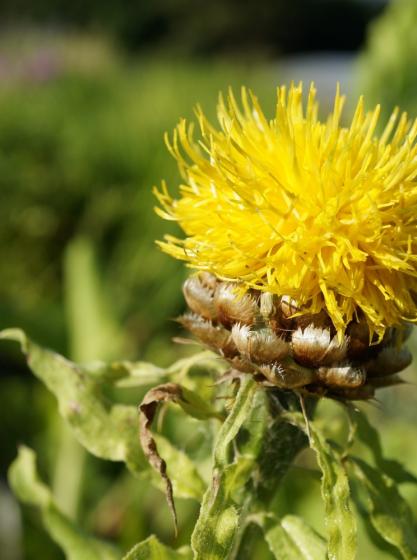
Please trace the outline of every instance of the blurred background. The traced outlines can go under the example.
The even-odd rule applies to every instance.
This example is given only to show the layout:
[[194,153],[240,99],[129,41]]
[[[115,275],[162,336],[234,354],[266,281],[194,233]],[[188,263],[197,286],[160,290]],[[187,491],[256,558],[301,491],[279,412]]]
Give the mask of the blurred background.
[[[214,118],[218,91],[244,84],[255,90],[268,113],[273,108],[276,85],[294,80],[316,81],[324,114],[331,104],[337,80],[353,105],[362,92],[369,107],[381,101],[385,117],[397,104],[417,117],[417,0],[273,0],[239,2],[235,0],[159,0],[123,3],[113,0],[2,0],[0,12],[0,328],[21,326],[33,339],[77,361],[124,358],[151,360],[162,366],[191,350],[171,342],[180,331],[173,319],[184,307],[180,286],[186,272],[183,265],[160,253],[153,242],[176,228],[154,216],[152,186],[165,179],[174,191],[180,177],[163,141],[163,132],[172,130],[181,116],[190,117],[197,101]],[[155,490],[144,489],[119,468],[85,456],[57,417],[54,400],[27,370],[14,345],[0,344],[0,424],[1,428],[0,549],[4,560],[58,559],[64,557],[42,529],[37,511],[19,507],[7,488],[6,472],[20,441],[38,450],[43,474],[51,482],[61,508],[95,534],[121,542],[125,550],[153,531],[168,542],[172,532],[164,512],[164,497]],[[367,408],[382,431],[387,453],[402,460],[417,475],[417,428],[415,370],[412,366],[406,375],[410,385],[381,393],[378,404]],[[317,527],[318,488],[291,476],[280,502],[282,510],[300,512]],[[186,542],[197,512],[196,504],[181,504]],[[361,557],[391,559],[362,542]],[[413,488],[404,488],[417,512],[417,495]],[[270,558],[264,550],[257,558]]]

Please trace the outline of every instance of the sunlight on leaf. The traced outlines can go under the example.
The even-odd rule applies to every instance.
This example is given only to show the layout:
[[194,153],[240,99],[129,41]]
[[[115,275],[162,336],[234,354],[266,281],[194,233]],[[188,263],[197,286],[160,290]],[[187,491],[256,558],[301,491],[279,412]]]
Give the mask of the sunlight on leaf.
[[167,368],[160,368],[152,364],[145,362],[132,362],[126,361],[116,362],[111,365],[112,370],[117,377],[117,385],[121,387],[133,387],[160,383],[175,376],[175,380],[179,382],[184,378],[193,367],[198,367],[203,369],[207,372],[211,372],[218,374],[224,372],[227,366],[217,355],[210,351],[203,351],[179,360]]
[[173,550],[160,543],[156,537],[152,535],[144,541],[138,544],[123,557],[123,560],[191,560],[192,558],[191,550],[187,547],[183,547],[176,551]]
[[326,544],[323,538],[319,535],[299,517],[292,515],[288,515],[281,519],[276,518],[275,516],[266,514],[262,517],[261,524],[264,531],[265,537],[271,552],[277,560],[324,560],[327,558],[326,551]]

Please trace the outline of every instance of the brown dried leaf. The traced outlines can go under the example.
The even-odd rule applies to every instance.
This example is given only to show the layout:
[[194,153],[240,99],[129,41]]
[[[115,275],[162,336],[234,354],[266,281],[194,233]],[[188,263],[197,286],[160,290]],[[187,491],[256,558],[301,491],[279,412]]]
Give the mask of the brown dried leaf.
[[157,411],[159,404],[163,403],[172,402],[180,405],[186,413],[196,418],[201,419],[212,417],[223,418],[218,412],[210,408],[198,395],[176,383],[166,383],[158,386],[148,391],[139,407],[139,436],[141,445],[144,453],[151,466],[158,472],[165,483],[166,488],[165,493],[168,505],[172,515],[174,523],[176,536],[178,531],[177,515],[173,495],[173,490],[171,481],[167,473],[167,465],[164,459],[159,454],[156,443],[151,431],[151,426]]

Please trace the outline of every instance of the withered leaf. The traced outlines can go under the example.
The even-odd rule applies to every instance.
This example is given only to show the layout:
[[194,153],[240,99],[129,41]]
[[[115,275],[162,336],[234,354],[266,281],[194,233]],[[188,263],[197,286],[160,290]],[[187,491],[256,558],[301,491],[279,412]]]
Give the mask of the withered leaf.
[[159,405],[162,403],[172,402],[180,405],[187,414],[199,419],[214,417],[221,419],[223,416],[209,406],[195,393],[176,383],[166,383],[157,386],[147,392],[139,406],[139,432],[140,442],[144,453],[151,466],[158,472],[165,483],[165,493],[168,505],[173,518],[176,535],[178,530],[178,523],[175,505],[173,495],[173,490],[171,481],[167,473],[167,465],[164,459],[159,454],[156,443],[151,430],[151,426]]

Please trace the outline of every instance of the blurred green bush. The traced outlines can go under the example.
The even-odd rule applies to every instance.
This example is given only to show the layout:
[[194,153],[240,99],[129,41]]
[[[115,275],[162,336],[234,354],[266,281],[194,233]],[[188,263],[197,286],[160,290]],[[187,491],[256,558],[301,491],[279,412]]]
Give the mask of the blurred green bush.
[[[165,177],[174,189],[180,178],[164,144],[163,133],[173,129],[181,116],[192,116],[192,108],[198,101],[213,111],[218,90],[244,83],[255,87],[258,92],[274,89],[274,76],[262,68],[249,69],[237,63],[186,63],[174,60],[144,60],[137,62],[123,59],[104,45],[100,57],[97,43],[73,38],[65,45],[62,40],[40,41],[35,35],[31,48],[20,49],[21,64],[19,73],[6,77],[0,89],[0,189],[4,201],[0,206],[0,327],[15,324],[28,329],[35,338],[64,352],[68,351],[65,319],[62,265],[65,250],[71,238],[81,235],[93,241],[103,290],[115,316],[128,336],[125,354],[147,354],[175,330],[169,319],[176,316],[182,307],[180,284],[184,274],[182,265],[161,254],[153,243],[170,229],[154,215],[151,187]],[[16,61],[16,42],[9,42],[3,49],[3,59]],[[87,59],[93,45],[96,55]]]
[[366,46],[360,59],[359,70],[359,91],[364,93],[369,106],[381,103],[384,118],[388,118],[394,107],[398,105],[401,109],[409,111],[412,117],[417,116],[417,75],[416,71],[417,49],[417,2],[413,0],[395,0],[390,3],[381,17],[370,24]]

